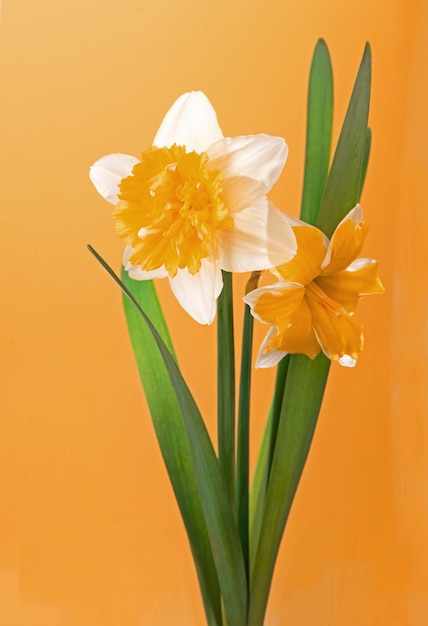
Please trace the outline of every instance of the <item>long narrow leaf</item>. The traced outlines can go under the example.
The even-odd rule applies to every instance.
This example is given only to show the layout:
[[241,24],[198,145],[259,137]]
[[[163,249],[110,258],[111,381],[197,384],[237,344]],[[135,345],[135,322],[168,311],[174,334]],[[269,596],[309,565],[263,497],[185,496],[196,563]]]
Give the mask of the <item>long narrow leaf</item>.
[[248,626],[262,626],[276,559],[286,522],[307,456],[315,428],[330,364],[322,353],[313,362],[303,355],[294,355],[290,358],[285,391],[276,441],[275,452],[270,475],[265,508],[257,553],[252,573]]
[[[153,338],[138,310],[128,297],[124,294],[123,301],[129,332],[134,354],[163,458],[168,472],[188,536],[197,572],[208,623],[211,626],[220,626],[222,622],[220,592],[216,569],[202,509],[197,482],[195,476],[186,432],[181,419],[172,417],[181,413],[168,375]],[[138,303],[146,312],[172,354],[173,349],[154,286],[152,281],[137,281],[130,279],[126,271],[122,270],[122,281]]]
[[263,518],[267,487],[272,463],[275,444],[281,411],[290,356],[286,355],[278,364],[274,394],[257,459],[251,491],[250,498],[250,580],[251,578],[259,540],[261,526]]
[[[300,218],[311,225],[316,223],[328,176],[332,134],[333,110],[333,76],[329,52],[324,40],[320,39],[316,44],[311,65],[307,106],[307,127],[304,182]],[[255,476],[251,492],[250,505],[251,509],[251,550],[251,560],[254,561],[264,507],[268,478],[269,477],[286,379],[289,358],[285,357],[279,365],[276,380],[274,398],[266,428],[268,429],[258,455]]]
[[325,43],[321,38],[316,45],[312,62],[310,74],[307,111],[307,126],[305,170],[300,219],[311,224],[316,224],[318,214],[328,175],[332,133],[333,109],[333,76],[329,53]]
[[[248,626],[262,626],[275,563],[287,519],[309,450],[316,424],[327,379],[330,363],[321,353],[316,359],[312,360],[303,355],[291,355],[290,360],[275,447],[258,547],[254,564],[251,588]],[[339,222],[358,201],[366,151],[366,135],[370,95],[371,69],[370,48],[366,47],[331,168],[316,225],[330,236]]]
[[364,187],[367,171],[368,165],[371,149],[372,134],[370,128],[367,128],[366,137],[365,149],[362,170],[360,186],[358,196],[358,200],[359,202]]
[[337,225],[357,203],[359,199],[364,162],[367,154],[367,133],[371,83],[371,54],[370,47],[367,43],[362,60],[342,129],[340,135],[331,168],[327,185],[318,216],[317,225],[329,238],[332,234]]
[[174,424],[179,433],[183,424],[185,429],[193,468],[193,475],[196,479],[199,490],[200,499],[219,581],[226,622],[237,626],[245,626],[247,611],[247,595],[245,569],[234,514],[213,447],[201,415],[174,359],[154,326],[132,294],[97,253],[91,250],[98,260],[137,309],[154,339],[155,345],[168,374],[180,411],[175,411],[168,415],[168,426]]

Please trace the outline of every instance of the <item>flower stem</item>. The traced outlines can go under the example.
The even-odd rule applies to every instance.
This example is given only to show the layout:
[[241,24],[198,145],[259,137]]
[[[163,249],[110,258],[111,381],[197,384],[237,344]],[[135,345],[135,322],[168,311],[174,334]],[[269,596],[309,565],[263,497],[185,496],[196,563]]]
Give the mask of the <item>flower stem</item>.
[[237,462],[236,493],[237,519],[247,577],[249,581],[249,455],[250,435],[249,431],[250,409],[251,371],[251,365],[253,330],[253,318],[251,314],[250,307],[246,304],[244,314],[241,364],[239,398],[238,423]]
[[[237,463],[236,492],[237,519],[248,583],[250,586],[249,521],[250,512],[249,491],[249,460],[250,438],[250,407],[253,335],[253,320],[250,307],[246,304],[244,312],[239,397],[238,424]],[[262,271],[253,271],[246,285],[246,294],[257,288]]]
[[234,503],[235,463],[235,381],[234,348],[233,308],[232,287],[232,273],[222,271],[224,287],[218,301],[217,341],[218,361],[218,375],[217,379],[218,391],[218,455],[220,466],[227,488],[231,502]]
[[272,413],[270,425],[269,450],[267,460],[267,479],[269,478],[275,446],[276,438],[283,399],[289,363],[290,355],[286,355],[278,364],[274,395],[272,405]]

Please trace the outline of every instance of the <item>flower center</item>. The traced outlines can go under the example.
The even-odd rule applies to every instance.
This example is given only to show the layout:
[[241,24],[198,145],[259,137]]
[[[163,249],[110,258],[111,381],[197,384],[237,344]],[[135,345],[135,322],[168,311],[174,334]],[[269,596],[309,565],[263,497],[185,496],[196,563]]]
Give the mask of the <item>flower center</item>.
[[217,254],[216,233],[218,229],[232,229],[234,225],[222,198],[223,177],[219,171],[208,168],[208,157],[207,153],[187,152],[185,147],[174,145],[169,148],[150,147],[142,153],[141,161],[134,166],[132,174],[121,181],[120,186],[119,202],[114,211],[117,232],[134,250],[128,261],[148,271],[164,266],[170,277],[175,276],[179,268],[187,268],[192,275],[200,271],[202,259]]
[[313,304],[320,305],[328,314],[336,317],[340,317],[346,313],[341,305],[337,303],[332,299],[317,285],[316,280],[306,285],[305,291],[309,307],[313,310]]

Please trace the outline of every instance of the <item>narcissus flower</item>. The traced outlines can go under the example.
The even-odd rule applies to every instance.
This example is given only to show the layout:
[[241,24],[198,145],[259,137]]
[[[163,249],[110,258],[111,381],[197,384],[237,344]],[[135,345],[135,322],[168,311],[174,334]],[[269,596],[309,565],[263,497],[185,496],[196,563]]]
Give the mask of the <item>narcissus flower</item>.
[[90,177],[99,193],[115,206],[116,231],[126,242],[124,266],[132,278],[139,280],[168,277],[173,292],[185,310],[198,322],[208,324],[213,321],[216,311],[216,301],[223,287],[221,271],[244,272],[269,268],[288,261],[296,254],[296,240],[287,218],[265,197],[282,171],[287,155],[287,147],[283,139],[263,134],[224,139],[215,112],[206,96],[201,91],[182,94],[167,113],[154,139],[153,145],[143,152],[140,159],[122,154],[113,154],[102,158],[91,167]]
[[361,207],[357,205],[338,225],[330,240],[317,228],[296,220],[292,221],[298,247],[296,256],[289,262],[275,268],[274,272],[279,279],[277,283],[254,290],[244,297],[244,301],[250,306],[254,317],[271,326],[261,346],[256,367],[269,367],[277,364],[286,353],[304,353],[312,359],[322,350],[328,358],[348,367],[354,366],[363,347],[363,328],[353,317],[360,296],[383,293],[384,289],[378,276],[377,261],[365,258],[356,258],[361,251],[367,231]]

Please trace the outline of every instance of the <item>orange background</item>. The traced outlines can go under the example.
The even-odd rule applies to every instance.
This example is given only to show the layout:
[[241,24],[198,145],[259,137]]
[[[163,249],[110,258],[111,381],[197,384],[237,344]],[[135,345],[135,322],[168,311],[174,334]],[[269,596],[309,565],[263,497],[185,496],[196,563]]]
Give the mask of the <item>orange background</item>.
[[[225,135],[263,132],[285,136],[289,146],[289,161],[272,197],[283,210],[297,216],[302,183],[307,81],[312,52],[318,36],[326,38],[334,62],[336,138],[366,40],[371,41],[374,65],[371,117],[373,151],[362,204],[371,229],[364,255],[379,258],[387,295],[362,301],[359,316],[365,325],[366,348],[355,371],[334,366],[310,457],[281,548],[266,626],[420,626],[428,624],[428,462],[427,377],[428,371],[427,294],[428,90],[428,7],[424,0],[297,1],[261,0],[3,0],[0,28],[0,221],[1,293],[0,360],[1,373],[0,468],[0,625],[7,626],[195,626],[203,623],[203,614],[186,538],[158,450],[131,353],[118,291],[84,247],[90,242],[118,269],[123,245],[114,235],[109,205],[98,196],[88,179],[88,166],[103,154],[118,151],[136,155],[149,145],[166,110],[181,92],[201,88],[212,99]],[[182,367],[212,430],[214,421],[214,328],[199,327],[186,317],[162,282],[159,287]],[[255,385],[254,440],[260,436],[272,372],[257,372]]]

